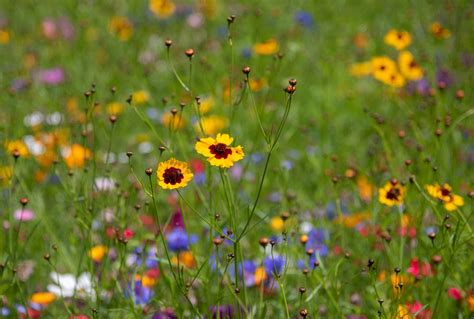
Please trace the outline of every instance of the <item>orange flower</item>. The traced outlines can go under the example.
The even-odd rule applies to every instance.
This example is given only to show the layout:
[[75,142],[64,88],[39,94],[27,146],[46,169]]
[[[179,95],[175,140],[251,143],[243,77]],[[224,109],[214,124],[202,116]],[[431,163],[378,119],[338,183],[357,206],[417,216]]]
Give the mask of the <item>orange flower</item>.
[[278,42],[274,39],[273,38],[266,41],[259,43],[255,44],[253,48],[255,54],[260,55],[272,55],[278,52],[279,50],[279,46]]
[[55,300],[57,298],[56,297],[53,293],[47,292],[37,292],[32,295],[31,300],[32,303],[39,304],[43,306],[45,306],[49,304]]
[[78,144],[74,144],[69,147],[64,148],[62,153],[65,162],[68,168],[72,169],[76,168],[80,168],[84,166],[85,162],[91,158],[92,154],[90,150]]
[[13,154],[13,153],[18,152],[21,157],[25,157],[29,155],[28,149],[26,145],[23,141],[19,140],[14,140],[12,141],[8,141],[5,143],[5,147],[8,153]]
[[102,261],[103,257],[104,258],[108,251],[107,247],[102,245],[99,245],[92,247],[89,252],[89,255],[93,261],[98,262]]

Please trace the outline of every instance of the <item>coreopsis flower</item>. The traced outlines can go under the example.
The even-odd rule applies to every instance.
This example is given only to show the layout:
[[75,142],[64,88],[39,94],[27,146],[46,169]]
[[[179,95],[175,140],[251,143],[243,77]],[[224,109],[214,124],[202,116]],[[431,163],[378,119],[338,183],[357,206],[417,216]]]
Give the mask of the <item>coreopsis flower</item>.
[[56,298],[56,297],[53,293],[47,292],[37,292],[32,295],[30,301],[35,304],[38,304],[42,306],[45,306],[53,302]]
[[423,76],[423,72],[422,68],[418,65],[413,56],[411,52],[407,51],[403,51],[399,53],[398,61],[399,67],[402,75],[409,80],[416,81],[416,80],[420,80]]
[[374,78],[380,81],[384,81],[390,74],[397,71],[396,64],[393,60],[386,56],[377,56],[372,58],[372,70]]
[[430,31],[435,38],[441,39],[445,39],[450,37],[451,33],[448,29],[444,27],[438,22],[435,22],[430,25]]
[[411,44],[412,40],[411,34],[407,32],[408,31],[391,29],[386,35],[385,34],[384,41],[385,43],[394,47],[398,50],[401,50]]
[[158,184],[164,189],[176,189],[185,187],[188,183],[193,177],[193,174],[189,168],[187,163],[179,161],[173,158],[172,158],[164,162],[162,162],[158,165],[157,174]]
[[227,118],[221,116],[216,115],[212,115],[205,117],[201,118],[200,123],[199,122],[195,124],[195,130],[200,133],[201,125],[205,135],[214,135],[218,132],[219,132],[223,130],[228,127],[228,122]]
[[445,184],[441,187],[438,183],[431,185],[426,185],[425,187],[429,194],[433,197],[439,200],[443,203],[446,210],[451,211],[455,210],[459,207],[464,206],[464,201],[462,197],[453,193],[452,194],[452,189],[449,184]]
[[367,62],[354,63],[350,66],[350,70],[349,70],[351,75],[358,77],[370,75],[373,71],[373,65],[372,61],[365,61]]
[[175,11],[176,10],[176,6],[173,1],[167,0],[150,0],[149,3],[149,8],[152,13],[157,17],[162,19],[170,17]]
[[406,187],[402,185],[396,180],[391,180],[393,181],[388,182],[381,188],[379,188],[379,202],[390,207],[396,205],[401,205],[405,196],[406,191]]
[[63,157],[66,164],[70,169],[79,168],[83,167],[86,161],[90,159],[92,155],[92,153],[89,149],[85,148],[79,144],[74,144],[69,147],[63,148],[62,153]]
[[131,22],[125,17],[121,16],[115,16],[110,19],[109,24],[109,30],[110,32],[118,37],[120,41],[126,41],[130,39],[133,33],[133,26]]
[[102,260],[106,255],[108,251],[107,247],[102,245],[98,245],[93,247],[89,250],[89,255],[94,262],[101,262]]
[[8,153],[12,154],[18,152],[18,153],[21,157],[25,157],[29,155],[28,149],[26,144],[23,141],[19,140],[13,140],[11,141],[7,141],[5,144],[5,148]]
[[244,158],[244,154],[242,146],[230,147],[234,139],[227,134],[217,134],[216,138],[209,137],[205,138],[201,138],[195,145],[195,150],[200,154],[206,157],[211,165],[220,167],[224,168],[228,168],[233,166],[235,162],[239,161]]
[[403,87],[404,86],[406,82],[404,77],[398,72],[394,72],[387,74],[387,76],[381,80],[384,83],[390,86],[397,88]]
[[138,105],[143,104],[149,101],[149,94],[147,91],[143,90],[139,90],[132,93],[132,102],[134,105]]
[[9,43],[10,41],[10,30],[0,29],[0,45],[5,45]]
[[263,42],[255,44],[253,48],[253,51],[258,55],[272,55],[278,52],[279,50],[279,45],[277,41],[277,40],[272,38]]

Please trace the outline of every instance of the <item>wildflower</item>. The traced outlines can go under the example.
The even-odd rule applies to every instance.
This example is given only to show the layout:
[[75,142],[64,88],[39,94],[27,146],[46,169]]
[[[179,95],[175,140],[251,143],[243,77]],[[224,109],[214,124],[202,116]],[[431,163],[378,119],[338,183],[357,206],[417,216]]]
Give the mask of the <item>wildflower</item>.
[[35,214],[32,210],[25,208],[21,208],[23,209],[18,209],[14,211],[13,215],[14,215],[15,220],[22,221],[29,221],[34,219],[35,218]]
[[264,267],[259,267],[255,269],[254,276],[254,281],[257,286],[261,284],[261,282],[266,280],[267,278],[267,276],[266,271]]
[[300,10],[296,12],[294,16],[294,21],[298,24],[308,29],[311,29],[314,25],[314,20],[312,15],[308,12],[303,10]]
[[353,63],[350,67],[350,74],[354,76],[359,77],[368,75],[372,74],[373,70],[373,65],[372,61],[365,61],[367,62]]
[[425,187],[430,195],[431,196],[439,200],[443,203],[446,210],[451,211],[455,210],[459,207],[464,206],[464,201],[462,197],[453,193],[452,194],[452,189],[449,184],[445,184],[441,186],[437,183],[433,185],[426,185]]
[[60,84],[64,82],[66,77],[65,71],[62,68],[58,67],[54,67],[56,68],[47,69],[40,71],[37,76],[38,79],[41,83],[49,85],[56,85]]
[[100,245],[96,245],[98,246],[95,246],[89,250],[89,255],[94,262],[101,262],[102,260],[106,255],[108,251],[108,249],[106,246]]
[[9,31],[4,29],[0,29],[0,43],[1,45],[5,45],[9,43],[10,39],[10,33]]
[[270,221],[271,228],[275,231],[282,231],[284,227],[284,223],[283,219],[279,216],[274,216]]
[[173,230],[166,235],[166,239],[168,243],[168,246],[170,250],[175,252],[188,250],[189,249],[189,245],[195,242],[196,242],[197,238],[194,236],[188,236],[187,232],[182,228],[180,227],[175,227]]
[[150,10],[156,17],[164,19],[169,17],[175,12],[176,8],[176,6],[172,1],[168,0],[150,0],[149,3],[149,8]]
[[228,168],[233,166],[235,162],[240,161],[244,156],[243,150],[241,146],[233,147],[230,146],[234,139],[227,134],[217,134],[216,139],[209,137],[205,138],[201,138],[195,145],[195,150],[200,154],[206,157],[211,165],[220,167],[224,168]]
[[368,43],[368,39],[366,35],[363,33],[357,33],[352,39],[352,44],[353,42],[354,46],[360,49],[362,49],[366,48]]
[[115,181],[115,180],[109,177],[96,177],[94,183],[95,188],[99,191],[109,191],[115,189],[116,182]]
[[0,185],[4,185],[8,184],[9,181],[12,176],[13,170],[12,166],[0,166]]
[[447,292],[449,297],[453,299],[458,301],[462,300],[462,291],[459,289],[455,287],[450,287],[452,288],[448,288]]
[[430,263],[426,262],[420,262],[418,258],[417,259],[416,257],[412,259],[410,263],[410,267],[407,269],[407,273],[409,273],[415,277],[425,276],[426,277],[431,276],[435,273]]
[[47,292],[37,292],[32,295],[30,301],[35,304],[38,304],[42,306],[45,306],[53,302],[56,298],[56,297],[53,293]]
[[119,16],[113,16],[109,21],[109,32],[115,35],[119,38],[120,41],[126,41],[130,39],[133,33],[133,26],[131,22],[125,17]]
[[470,311],[470,312],[474,312],[474,292],[471,291],[471,292],[467,298],[467,301],[468,307]]
[[74,144],[69,147],[64,148],[62,152],[63,157],[66,164],[70,169],[83,167],[86,161],[90,159],[92,154],[90,150],[78,144]]
[[275,38],[274,40],[273,38],[263,42],[255,44],[253,48],[253,51],[258,55],[272,55],[278,52],[279,50],[279,45]]
[[379,202],[388,206],[401,205],[405,196],[406,191],[406,187],[402,185],[396,180],[391,180],[393,181],[388,182],[381,188],[379,188]]
[[188,183],[193,177],[193,174],[190,170],[187,163],[179,161],[173,158],[172,158],[167,161],[160,163],[157,170],[157,177],[159,185],[164,189],[175,189],[185,187]]
[[216,115],[212,115],[210,116],[201,118],[200,123],[196,123],[195,126],[195,130],[197,131],[201,131],[201,125],[205,135],[214,135],[218,132],[223,130],[228,126],[228,122],[227,118],[220,116]]
[[134,105],[138,105],[143,104],[149,101],[149,94],[147,91],[143,90],[139,90],[132,93],[132,102]]
[[412,54],[408,51],[403,51],[399,53],[398,61],[400,70],[403,76],[407,78],[409,80],[415,80],[413,81],[420,80],[423,76],[423,71],[421,67],[417,64]]
[[381,81],[388,85],[393,87],[398,88],[403,87],[405,84],[405,80],[403,76],[399,73],[398,72],[394,72],[390,74],[384,79]]
[[361,175],[357,177],[357,185],[359,193],[359,195],[361,199],[367,202],[371,200],[373,192],[373,185],[368,181],[367,177]]
[[162,115],[161,120],[162,124],[167,127],[169,127],[174,130],[183,128],[184,127],[186,123],[182,116],[183,115],[175,115],[168,112],[167,112]]
[[411,34],[406,31],[392,29],[385,35],[384,40],[385,43],[394,47],[398,50],[401,50],[411,44],[412,40]]
[[118,115],[122,113],[124,108],[122,103],[118,102],[110,102],[106,107],[107,113],[110,115]]
[[450,37],[451,36],[451,32],[446,28],[442,26],[439,22],[435,22],[430,25],[430,30],[432,34],[435,38],[441,39],[445,39]]
[[[144,306],[145,305],[151,300],[154,294],[154,292],[152,288],[144,285],[143,284],[141,276],[137,275],[134,279],[134,283],[129,283],[128,288],[128,290],[126,290],[126,295],[132,298],[134,301],[136,305]],[[151,283],[146,281],[145,279],[145,283]]]
[[192,252],[190,251],[183,251],[178,253],[178,256],[174,256],[171,260],[172,263],[176,265],[183,265],[188,268],[192,268],[196,265],[196,261]]
[[257,79],[251,78],[249,81],[249,85],[251,90],[256,92],[261,90],[268,85],[267,80],[263,78]]
[[87,273],[83,273],[77,278],[72,274],[60,274],[55,272],[51,272],[50,277],[54,284],[50,284],[46,287],[48,291],[58,297],[68,298],[69,297],[73,297],[75,294],[81,297],[90,297],[95,300],[95,290],[92,283],[92,278],[91,274]]
[[388,76],[389,75],[396,71],[396,64],[393,60],[386,56],[377,56],[372,58],[372,70],[374,78],[380,81],[384,81]]
[[214,106],[215,105],[215,101],[214,97],[210,96],[209,97],[201,98],[199,104],[199,111],[201,115],[204,114],[208,113]]
[[274,274],[279,275],[283,271],[285,264],[286,260],[285,257],[278,255],[274,255],[272,256],[268,256],[264,259],[263,264],[265,268],[266,272],[266,274],[270,276]]
[[13,140],[11,141],[7,141],[5,144],[6,151],[11,154],[15,153],[19,152],[18,153],[21,157],[25,157],[29,155],[28,149],[26,144],[23,141],[19,140]]
[[203,185],[205,183],[206,179],[205,169],[205,165],[201,160],[197,159],[192,159],[190,162],[191,167],[193,172],[194,172],[194,178],[195,182],[199,185]]

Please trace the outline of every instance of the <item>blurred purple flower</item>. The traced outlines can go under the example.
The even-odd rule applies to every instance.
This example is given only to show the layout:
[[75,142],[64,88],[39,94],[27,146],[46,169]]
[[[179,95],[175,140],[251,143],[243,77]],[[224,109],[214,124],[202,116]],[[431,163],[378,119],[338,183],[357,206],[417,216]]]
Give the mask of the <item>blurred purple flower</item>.
[[448,87],[454,84],[455,80],[453,75],[449,70],[445,68],[441,68],[440,70],[439,68],[436,74],[436,79],[437,83],[441,83],[442,82],[444,83],[446,87]]
[[39,81],[45,84],[50,85],[57,85],[63,83],[65,80],[65,73],[63,69],[59,67],[55,67],[57,68],[46,69],[39,72],[38,77]]
[[153,315],[152,319],[176,319],[178,318],[175,314],[173,310],[174,309],[165,309],[158,312]]
[[313,28],[314,24],[314,20],[312,15],[308,12],[303,10],[300,10],[295,13],[294,19],[296,23],[306,28],[311,29]]
[[279,255],[275,255],[271,256],[268,256],[265,258],[263,263],[266,271],[267,275],[279,274],[283,271],[285,264],[286,261],[284,257]]
[[57,26],[58,26],[62,36],[65,40],[70,40],[74,38],[75,32],[74,26],[72,24],[69,19],[65,17],[62,17],[58,19]]

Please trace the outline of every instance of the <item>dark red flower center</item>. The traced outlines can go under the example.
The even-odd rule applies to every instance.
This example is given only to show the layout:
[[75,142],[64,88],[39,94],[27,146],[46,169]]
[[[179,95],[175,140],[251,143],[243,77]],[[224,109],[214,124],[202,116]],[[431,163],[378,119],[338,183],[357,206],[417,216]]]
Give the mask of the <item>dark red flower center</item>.
[[387,192],[386,197],[387,199],[396,201],[399,200],[400,195],[400,189],[396,188],[392,188]]
[[168,184],[174,185],[181,182],[184,177],[180,169],[173,167],[171,167],[166,169],[163,175],[164,181],[167,185]]
[[409,65],[410,68],[416,68],[417,66],[417,65],[416,61],[412,60]]
[[442,187],[441,186],[441,190],[440,188],[442,196],[450,196],[451,192],[449,189]]
[[403,37],[403,33],[399,32],[397,33],[397,37],[400,41]]
[[216,159],[225,159],[230,155],[232,154],[232,150],[226,144],[222,143],[217,143],[219,144],[209,146],[210,153],[214,155]]

